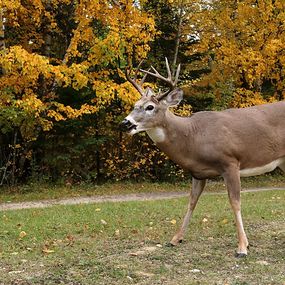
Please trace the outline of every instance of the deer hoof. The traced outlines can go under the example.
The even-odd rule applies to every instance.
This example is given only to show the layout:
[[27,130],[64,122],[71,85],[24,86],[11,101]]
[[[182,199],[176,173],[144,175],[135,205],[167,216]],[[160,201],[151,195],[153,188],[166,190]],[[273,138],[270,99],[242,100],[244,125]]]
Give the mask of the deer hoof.
[[168,246],[177,246],[179,244],[183,243],[183,239],[180,239],[176,240],[171,240],[168,244]]
[[240,253],[236,252],[235,255],[236,258],[246,258],[247,256],[247,254],[245,253]]

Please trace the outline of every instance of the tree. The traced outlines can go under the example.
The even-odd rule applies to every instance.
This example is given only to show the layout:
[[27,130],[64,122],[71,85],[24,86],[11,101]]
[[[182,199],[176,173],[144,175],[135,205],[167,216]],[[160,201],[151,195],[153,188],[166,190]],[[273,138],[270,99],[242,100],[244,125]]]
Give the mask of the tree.
[[260,0],[228,1],[223,0],[219,1],[201,1],[201,10],[197,15],[196,28],[199,33],[200,40],[193,48],[196,52],[207,53],[212,65],[212,72],[207,76],[198,84],[206,84],[214,86],[217,97],[221,89],[217,87],[217,82],[224,87],[227,86],[236,92],[229,104],[235,106],[246,106],[273,100],[280,100],[284,98],[284,75],[285,53],[283,42],[284,42],[285,32],[284,33],[285,2],[281,0],[274,1],[268,0]]
[[[43,132],[51,131],[55,125],[66,120],[80,120],[84,115],[101,114],[118,99],[123,103],[124,108],[128,108],[129,104],[135,100],[136,94],[125,80],[120,68],[124,68],[134,55],[137,60],[146,56],[149,49],[148,42],[151,41],[155,32],[153,19],[134,5],[132,1],[124,0],[119,2],[113,1],[87,1],[53,0],[40,1],[36,0],[18,1],[11,1],[3,0],[0,7],[1,15],[0,21],[1,27],[5,24],[5,41],[2,36],[4,29],[2,29],[1,36],[2,49],[0,55],[0,63],[2,71],[0,83],[0,127],[1,133],[8,145],[12,145],[21,158],[30,159],[34,143]],[[66,100],[69,94],[78,94],[77,98],[70,96],[74,100]],[[11,164],[11,157],[6,155],[6,166]],[[16,152],[11,150],[14,155],[14,165],[16,162]]]

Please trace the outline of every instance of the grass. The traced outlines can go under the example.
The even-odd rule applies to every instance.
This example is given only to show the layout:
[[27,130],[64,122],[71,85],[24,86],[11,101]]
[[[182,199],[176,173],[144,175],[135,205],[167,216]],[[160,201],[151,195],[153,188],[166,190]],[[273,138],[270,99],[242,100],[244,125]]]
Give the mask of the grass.
[[236,235],[232,215],[226,195],[204,195],[199,202],[185,242],[177,247],[166,247],[167,243],[179,225],[187,207],[187,198],[158,201],[107,203],[71,206],[56,206],[44,209],[32,209],[0,212],[0,284],[7,285],[12,284],[31,285],[42,284],[89,285],[129,284],[154,285],[158,284],[177,285],[204,284],[272,284],[285,285],[285,191],[264,191],[266,192],[242,193],[244,224],[251,244],[248,257],[244,259],[237,259],[233,257],[236,246]]
[[[137,183],[116,182],[118,183],[106,183],[102,185],[84,184],[70,186],[66,185],[55,185],[31,182],[23,186],[8,188],[0,188],[0,202],[12,202],[33,201],[49,199],[58,199],[62,198],[83,196],[127,194],[133,193],[162,192],[169,192],[173,191],[182,192],[187,192],[191,186],[191,181],[186,181],[175,183],[155,183],[151,182]],[[264,175],[252,178],[242,178],[242,188],[268,187],[285,187],[285,176],[277,173]],[[222,180],[217,180],[209,181],[206,190],[212,192],[225,191],[225,186]]]

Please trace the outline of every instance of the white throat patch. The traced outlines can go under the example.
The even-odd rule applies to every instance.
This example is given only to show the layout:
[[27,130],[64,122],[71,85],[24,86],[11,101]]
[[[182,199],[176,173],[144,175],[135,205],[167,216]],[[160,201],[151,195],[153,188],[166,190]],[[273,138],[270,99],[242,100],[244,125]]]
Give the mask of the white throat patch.
[[165,139],[165,132],[162,128],[156,127],[157,128],[150,129],[146,131],[147,133],[154,143],[160,143],[164,141]]

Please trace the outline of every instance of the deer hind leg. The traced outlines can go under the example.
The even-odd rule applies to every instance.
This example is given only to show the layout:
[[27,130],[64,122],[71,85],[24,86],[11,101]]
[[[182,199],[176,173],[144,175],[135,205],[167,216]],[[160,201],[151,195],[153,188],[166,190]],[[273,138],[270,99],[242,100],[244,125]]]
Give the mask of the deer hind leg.
[[239,172],[237,168],[233,168],[223,175],[227,187],[230,203],[234,213],[237,230],[238,240],[238,248],[236,253],[236,257],[243,257],[247,256],[247,252],[248,242],[244,229],[243,224],[241,213],[240,191],[241,189]]
[[177,245],[177,244],[182,242],[185,233],[193,212],[195,208],[199,198],[206,184],[206,180],[198,180],[194,178],[192,180],[192,189],[190,195],[187,212],[183,220],[182,226],[181,226],[179,230],[172,239],[170,243],[172,245]]

